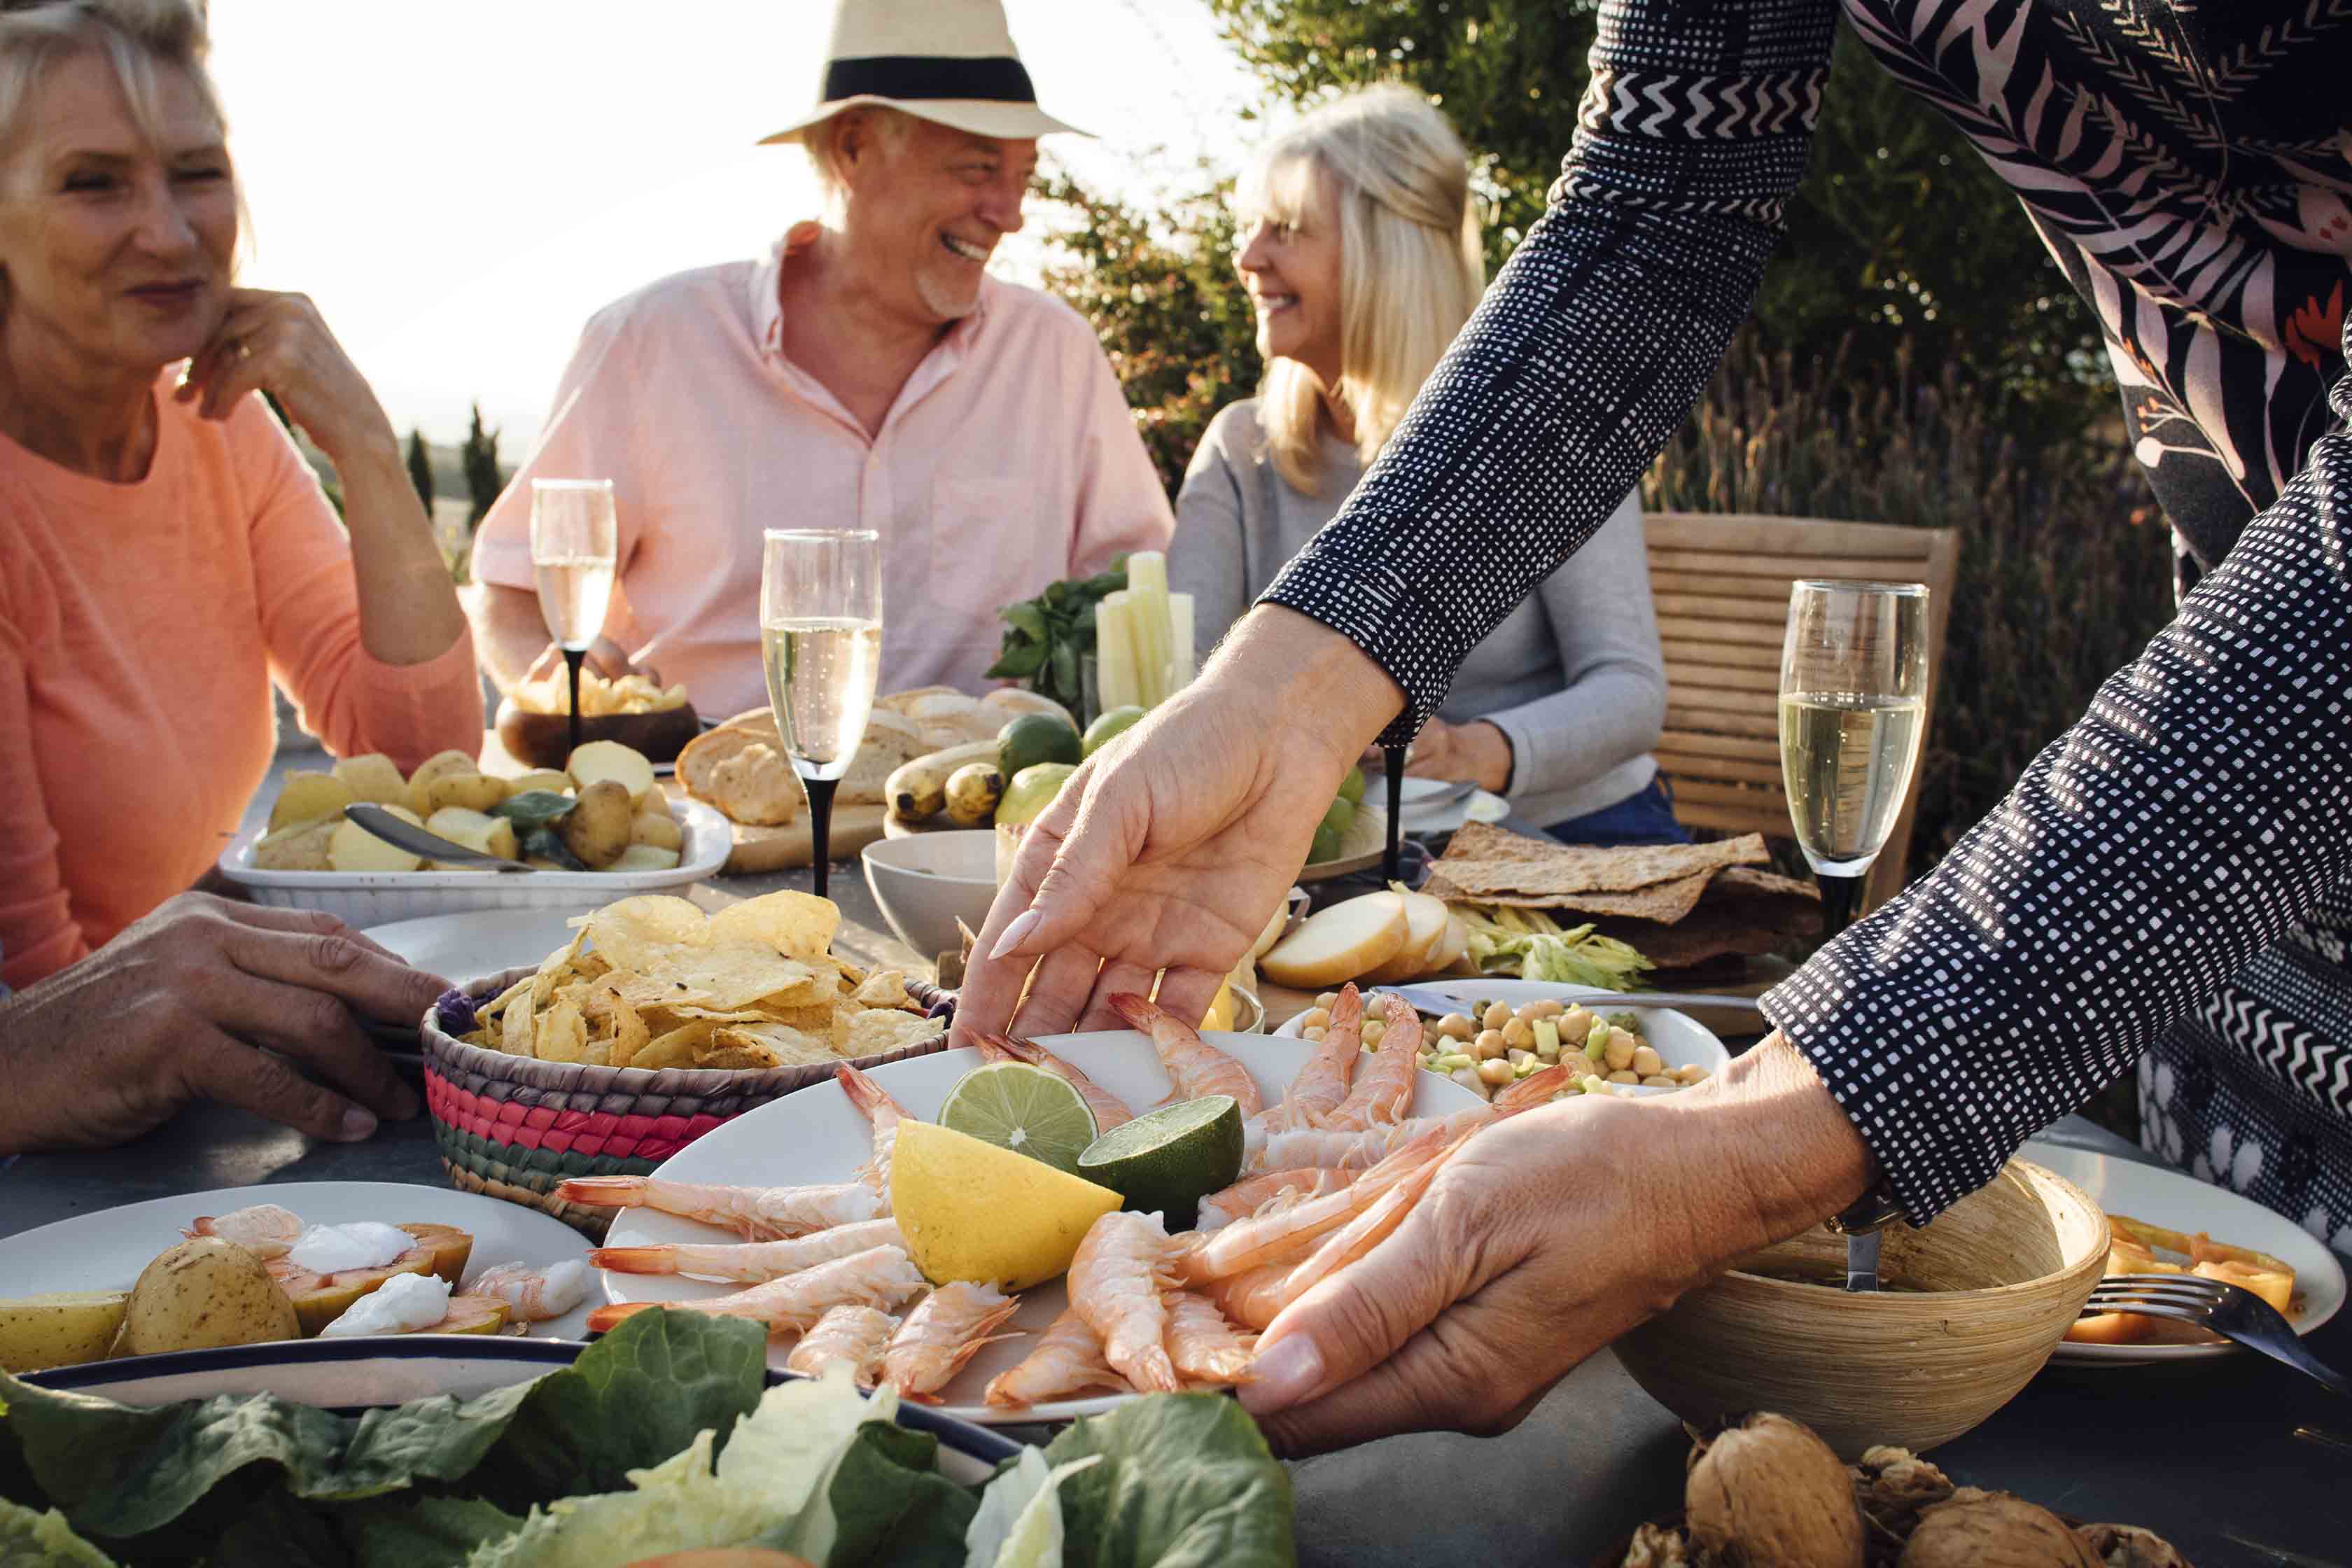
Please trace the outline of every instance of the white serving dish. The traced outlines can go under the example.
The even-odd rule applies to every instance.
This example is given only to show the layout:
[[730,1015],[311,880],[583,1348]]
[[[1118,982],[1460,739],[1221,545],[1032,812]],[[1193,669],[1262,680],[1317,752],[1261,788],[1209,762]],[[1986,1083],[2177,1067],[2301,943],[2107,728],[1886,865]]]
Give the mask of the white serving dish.
[[[844,1181],[873,1152],[872,1127],[838,1089],[817,1085],[736,1117],[702,1135],[656,1170],[659,1179],[733,1185],[785,1186]],[[1022,1425],[1101,1414],[1136,1396],[1132,1394],[1083,1397],[1013,1409],[987,1406],[981,1396],[987,1381],[1020,1362],[1067,1304],[1060,1278],[1024,1292],[1009,1330],[1024,1337],[987,1346],[940,1392],[937,1411],[982,1425]],[[1037,1042],[1079,1066],[1098,1085],[1140,1112],[1166,1097],[1171,1084],[1148,1037],[1132,1030],[1040,1037]],[[977,1051],[965,1047],[872,1068],[868,1075],[916,1118],[934,1118],[957,1081],[982,1062]],[[1246,1066],[1270,1105],[1312,1053],[1299,1042],[1213,1031],[1203,1037]],[[620,1210],[611,1225],[607,1247],[739,1241],[739,1234],[646,1208]],[[677,1277],[604,1272],[604,1291],[614,1301],[705,1300],[744,1288]],[[1480,1103],[1467,1089],[1432,1074],[1417,1072],[1410,1115],[1441,1115]],[[772,1342],[771,1366],[782,1367],[793,1343],[789,1337]]]
[[[1643,1033],[1668,1068],[1696,1065],[1712,1077],[1728,1066],[1731,1056],[1718,1037],[1687,1014],[1669,1008],[1639,1008]],[[1486,1000],[1504,1002],[1515,1009],[1535,1000],[1558,1000],[1571,1005],[1596,995],[1609,995],[1585,987],[1496,978],[1489,980],[1449,980],[1444,984],[1475,989]],[[1616,1092],[1636,1098],[1671,1094],[1676,1090],[1634,1085],[1615,1085]],[[1300,1038],[1301,1012],[1273,1031],[1277,1037]],[[1591,1003],[1595,1011],[1607,1014],[1623,1004],[1602,1001]],[[1388,988],[1372,987],[1369,996]]]
[[[2294,1268],[2296,1310],[2287,1315],[2297,1333],[2306,1335],[2327,1322],[2343,1308],[2347,1295],[2346,1270],[2335,1253],[2292,1221],[2226,1188],[2203,1182],[2178,1171],[2060,1144],[2031,1141],[2019,1150],[2018,1158],[2043,1166],[2077,1186],[2110,1215],[2120,1214],[2168,1229],[2207,1234],[2214,1240],[2269,1253]],[[2051,1364],[2116,1366],[2208,1359],[2248,1352],[2236,1344],[2084,1343],[2062,1341],[2051,1357]]]
[[[1504,798],[1485,790],[1475,790],[1466,796],[1434,805],[1424,804],[1458,786],[1446,781],[1408,777],[1401,782],[1401,821],[1407,835],[1435,835],[1454,832],[1471,820],[1485,824],[1499,823],[1510,815],[1510,807]],[[1385,792],[1385,783],[1375,779],[1370,787]]]
[[477,910],[556,910],[580,913],[634,894],[677,891],[720,871],[732,847],[732,829],[724,816],[702,802],[672,797],[670,804],[682,829],[681,862],[669,869],[625,872],[541,871],[526,874],[483,871],[435,871],[351,873],[260,870],[250,865],[253,846],[268,830],[259,824],[239,834],[219,858],[218,870],[260,905],[322,910],[357,927]]
[[919,833],[870,843],[860,852],[866,883],[885,918],[900,941],[928,963],[961,949],[959,919],[976,935],[982,928],[997,889],[994,872],[995,834],[992,828]]

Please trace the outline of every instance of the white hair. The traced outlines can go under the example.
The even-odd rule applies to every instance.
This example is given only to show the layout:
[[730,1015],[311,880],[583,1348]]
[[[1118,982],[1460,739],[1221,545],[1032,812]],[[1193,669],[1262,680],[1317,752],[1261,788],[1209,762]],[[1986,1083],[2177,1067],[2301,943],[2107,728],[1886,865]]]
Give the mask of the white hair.
[[204,109],[225,133],[227,123],[205,63],[209,43],[205,10],[199,0],[37,0],[29,4],[0,5],[0,148],[19,136],[32,98],[51,69],[69,58],[95,52],[110,66],[140,129],[159,143],[163,118],[161,79],[164,70],[181,71],[194,90]]
[[836,215],[846,197],[847,186],[839,163],[839,144],[845,130],[855,121],[874,135],[885,150],[896,153],[911,140],[918,127],[918,117],[886,104],[859,104],[835,114],[804,130],[801,138],[829,213]]

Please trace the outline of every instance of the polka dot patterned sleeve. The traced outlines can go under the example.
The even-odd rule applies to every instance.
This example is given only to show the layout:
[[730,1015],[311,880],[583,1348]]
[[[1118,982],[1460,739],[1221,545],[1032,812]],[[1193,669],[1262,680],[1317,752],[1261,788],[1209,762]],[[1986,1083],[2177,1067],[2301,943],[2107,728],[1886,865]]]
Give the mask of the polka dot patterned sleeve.
[[[2000,808],[1964,837],[1931,876],[1840,938],[1764,1000],[1767,1013],[1807,1057],[1859,1129],[1914,1224],[1989,1181],[2026,1138],[2129,1069],[2138,1054],[2315,910],[2342,897],[2352,864],[2352,440],[2341,427],[2314,444],[2305,468],[2136,662],[2106,680],[2087,715],[2040,755]],[[2352,381],[2338,381],[2332,400],[2339,419],[2352,416]]]
[[1799,182],[1828,69],[1836,0],[1616,0],[1603,5],[1576,138],[1545,216],[1533,226],[1346,506],[1262,595],[1346,634],[1404,688],[1407,708],[1382,740],[1401,744],[1437,710],[1467,652],[1609,516],[1687,410],[1743,316],[1780,230],[1781,205]]

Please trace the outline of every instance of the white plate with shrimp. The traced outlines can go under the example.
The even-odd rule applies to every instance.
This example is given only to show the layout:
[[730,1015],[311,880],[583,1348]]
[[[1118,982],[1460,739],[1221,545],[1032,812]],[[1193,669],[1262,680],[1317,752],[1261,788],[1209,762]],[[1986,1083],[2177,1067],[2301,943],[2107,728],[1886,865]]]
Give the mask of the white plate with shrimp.
[[[840,1089],[821,1084],[792,1094],[707,1132],[659,1168],[656,1180],[764,1188],[835,1188],[852,1180],[875,1152],[875,1129]],[[1019,1336],[986,1343],[937,1393],[937,1409],[982,1424],[1024,1424],[1099,1414],[1135,1395],[1129,1394],[1045,1400],[1014,1407],[990,1406],[982,1398],[987,1384],[1024,1361],[1069,1304],[1063,1279],[1057,1279],[1023,1293],[1009,1322],[979,1330]],[[1136,1030],[1045,1037],[1037,1042],[1081,1068],[1101,1090],[1139,1113],[1169,1097],[1171,1083],[1148,1036]],[[956,1083],[983,1059],[967,1047],[872,1068],[870,1078],[913,1117],[935,1117]],[[1245,1067],[1266,1106],[1273,1109],[1315,1049],[1305,1042],[1213,1032],[1205,1039]],[[739,1231],[642,1207],[622,1209],[611,1226],[608,1249],[731,1244],[744,1239]],[[672,1274],[632,1274],[606,1269],[604,1289],[614,1302],[703,1300],[744,1288]],[[1439,1116],[1485,1105],[1470,1092],[1433,1074],[1415,1071],[1406,1110],[1412,1117]],[[771,1365],[783,1368],[796,1342],[787,1335],[772,1341]],[[838,1217],[845,1226],[874,1223],[845,1212]]]
[[[589,1247],[583,1235],[545,1214],[501,1200],[428,1185],[389,1183],[314,1182],[205,1191],[106,1209],[57,1222],[0,1240],[0,1277],[13,1295],[128,1289],[152,1258],[178,1243],[199,1218],[222,1216],[257,1205],[278,1205],[306,1224],[335,1226],[361,1222],[442,1224],[467,1232],[474,1241],[460,1289],[497,1265],[520,1264],[533,1268],[585,1259]],[[529,1324],[529,1338],[582,1341],[595,1292],[591,1279],[587,1299],[555,1318]]]

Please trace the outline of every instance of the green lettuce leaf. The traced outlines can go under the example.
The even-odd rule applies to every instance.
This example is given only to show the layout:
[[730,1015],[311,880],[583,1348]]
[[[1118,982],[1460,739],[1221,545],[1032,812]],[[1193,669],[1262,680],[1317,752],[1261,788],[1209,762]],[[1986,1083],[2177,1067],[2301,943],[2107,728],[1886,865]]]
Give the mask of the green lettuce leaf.
[[75,1532],[61,1513],[54,1510],[42,1511],[0,1498],[0,1563],[14,1568],[118,1568],[113,1560]]
[[460,1568],[478,1547],[512,1534],[525,1521],[488,1503],[469,1499],[430,1497],[388,1497],[341,1507],[336,1519],[357,1568]]
[[1067,1568],[1294,1568],[1293,1502],[1289,1478],[1239,1404],[1219,1394],[1157,1394],[1127,1404],[1105,1416],[1077,1421],[1048,1445],[1044,1457],[1055,1464],[1099,1454],[1103,1462],[1066,1478],[1059,1486]]
[[1039,1449],[1024,1447],[1013,1465],[1001,1471],[987,1486],[965,1537],[964,1568],[1063,1568],[1065,1532],[1058,1486],[1066,1478],[1102,1462],[1103,1454],[1091,1454],[1059,1466],[1049,1465]]
[[971,1493],[937,1472],[937,1438],[885,1422],[870,1421],[857,1428],[824,1490],[835,1532],[828,1552],[817,1560],[831,1568],[963,1568],[963,1533],[978,1505]]

